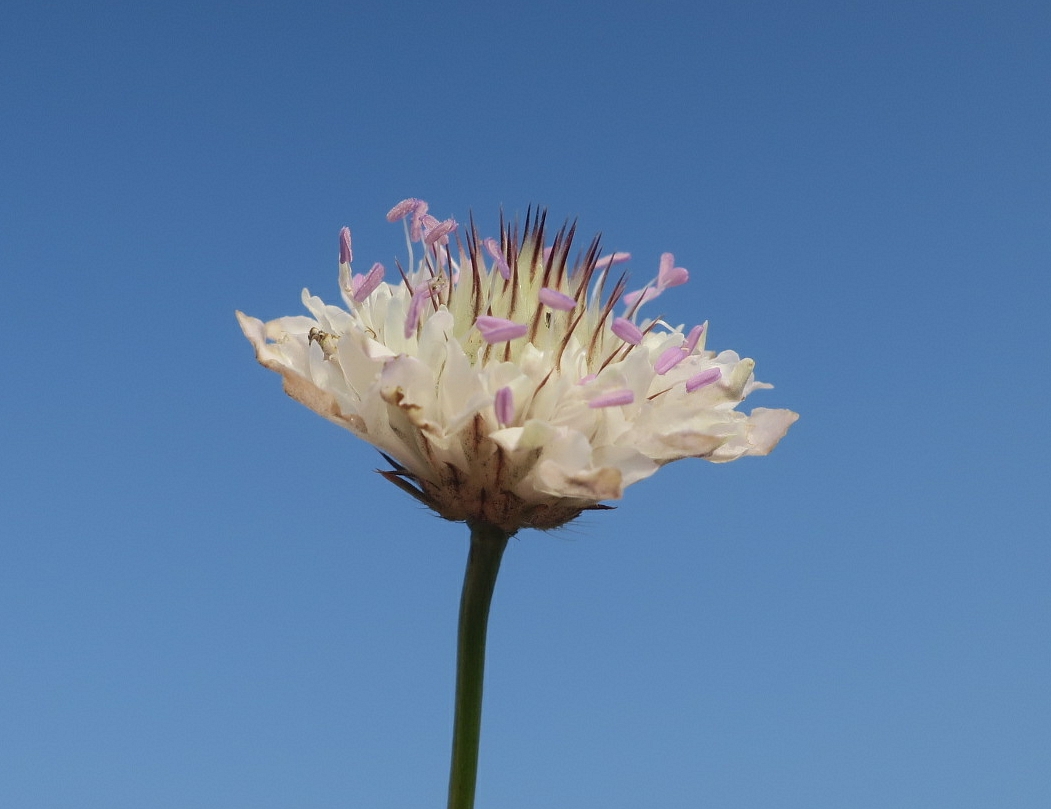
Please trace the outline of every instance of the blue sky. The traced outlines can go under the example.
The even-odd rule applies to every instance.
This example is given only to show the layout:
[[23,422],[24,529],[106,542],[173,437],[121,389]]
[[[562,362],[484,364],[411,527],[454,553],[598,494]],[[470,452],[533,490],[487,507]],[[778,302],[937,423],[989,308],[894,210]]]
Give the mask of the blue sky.
[[648,280],[666,249],[691,271],[691,284],[661,298],[671,322],[710,321],[709,346],[755,357],[758,377],[777,385],[748,404],[795,409],[802,418],[771,456],[720,466],[686,460],[631,488],[615,512],[592,514],[553,535],[524,531],[510,544],[493,605],[478,806],[483,807],[1041,807],[1051,804],[1051,548],[1048,305],[1051,295],[1051,13],[1043,3],[881,3],[413,4],[9,3],[0,14],[0,309],[9,344],[0,398],[0,806],[39,808],[443,806],[446,786],[457,604],[467,531],[432,517],[371,471],[383,463],[374,450],[283,396],[277,377],[258,366],[232,315],[236,308],[264,318],[300,313],[301,287],[335,300],[337,230],[350,224],[358,263],[403,256],[401,232],[382,217],[403,196],[425,197],[439,217],[475,215],[482,231],[537,202],[634,257],[634,278]]

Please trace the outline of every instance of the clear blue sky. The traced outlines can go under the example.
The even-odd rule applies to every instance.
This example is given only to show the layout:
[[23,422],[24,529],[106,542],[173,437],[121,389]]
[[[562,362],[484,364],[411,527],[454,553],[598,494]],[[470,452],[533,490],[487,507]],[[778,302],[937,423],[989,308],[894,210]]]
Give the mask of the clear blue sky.
[[439,217],[474,214],[482,230],[536,202],[634,256],[635,278],[647,280],[665,249],[693,273],[690,284],[661,299],[672,322],[710,321],[709,347],[756,357],[758,377],[777,385],[748,403],[796,409],[802,418],[771,456],[721,466],[685,461],[630,489],[615,512],[593,514],[554,535],[525,531],[509,547],[493,607],[478,809],[1045,807],[1051,805],[1051,451],[1048,315],[1051,291],[1051,12],[1045,2],[1003,3],[262,3],[6,3],[0,14],[0,306],[7,343],[0,392],[0,806],[22,809],[235,809],[444,806],[450,733],[455,622],[467,531],[432,517],[371,471],[384,464],[375,451],[282,395],[278,378],[258,366],[232,315],[236,308],[264,318],[301,313],[301,287],[335,300],[338,228],[351,225],[358,264],[403,256],[401,232],[382,217],[403,196],[425,197]]

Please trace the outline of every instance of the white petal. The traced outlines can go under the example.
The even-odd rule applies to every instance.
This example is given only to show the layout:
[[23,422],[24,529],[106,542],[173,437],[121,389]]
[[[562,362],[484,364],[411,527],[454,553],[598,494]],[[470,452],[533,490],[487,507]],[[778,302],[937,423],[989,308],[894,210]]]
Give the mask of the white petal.
[[569,472],[553,461],[545,460],[538,464],[535,471],[536,490],[563,497],[576,498],[596,502],[612,499],[620,499],[623,492],[622,477],[619,470],[608,467]]
[[745,417],[741,414],[735,414],[741,417],[735,424],[737,429],[708,459],[717,463],[731,461],[749,455],[766,455],[798,417],[794,412],[785,410],[768,410],[764,408],[757,408],[750,417]]

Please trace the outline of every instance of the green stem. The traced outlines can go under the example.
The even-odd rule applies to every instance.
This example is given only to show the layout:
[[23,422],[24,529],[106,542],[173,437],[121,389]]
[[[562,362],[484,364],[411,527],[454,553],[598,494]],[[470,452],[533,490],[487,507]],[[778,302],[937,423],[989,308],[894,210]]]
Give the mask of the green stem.
[[502,556],[510,535],[504,531],[488,524],[475,523],[471,526],[471,542],[460,605],[458,637],[455,711],[448,809],[473,809],[478,762],[487,622],[491,600]]

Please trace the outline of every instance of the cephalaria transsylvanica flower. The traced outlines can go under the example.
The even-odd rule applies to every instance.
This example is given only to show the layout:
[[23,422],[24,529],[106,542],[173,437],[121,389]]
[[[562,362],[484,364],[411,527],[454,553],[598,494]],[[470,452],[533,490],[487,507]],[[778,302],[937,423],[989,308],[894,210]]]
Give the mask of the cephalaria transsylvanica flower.
[[[239,322],[262,365],[281,374],[288,395],[375,446],[394,467],[382,474],[448,520],[489,523],[511,533],[523,527],[555,528],[613,498],[671,461],[694,456],[716,462],[769,453],[799,416],[790,410],[757,408],[747,415],[734,409],[752,391],[773,386],[755,381],[753,360],[705,350],[706,323],[687,329],[640,317],[640,309],[666,290],[686,282],[689,274],[665,252],[655,279],[641,289],[627,293],[625,276],[610,284],[610,268],[631,258],[622,252],[601,256],[597,237],[577,260],[569,260],[576,225],[563,225],[549,242],[545,212],[528,213],[523,227],[501,221],[500,238],[485,238],[450,219],[436,220],[423,200],[407,199],[387,213],[389,222],[404,220],[410,254],[408,268],[392,275],[380,263],[355,275],[349,228],[339,232],[339,281],[346,309],[327,304],[304,289],[301,299],[312,316],[284,317],[266,323],[238,312]],[[415,263],[413,245],[422,247],[423,257]]]

